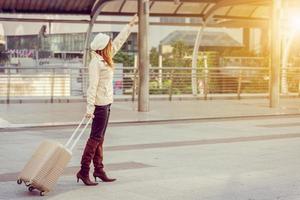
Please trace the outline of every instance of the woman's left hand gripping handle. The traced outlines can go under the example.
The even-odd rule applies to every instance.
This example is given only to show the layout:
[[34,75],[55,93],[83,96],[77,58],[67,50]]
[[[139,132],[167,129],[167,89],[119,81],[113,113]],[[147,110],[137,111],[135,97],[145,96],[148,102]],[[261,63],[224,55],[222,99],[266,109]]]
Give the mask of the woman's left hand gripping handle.
[[94,114],[86,113],[85,117],[89,119],[90,118],[94,119],[92,118],[94,118]]

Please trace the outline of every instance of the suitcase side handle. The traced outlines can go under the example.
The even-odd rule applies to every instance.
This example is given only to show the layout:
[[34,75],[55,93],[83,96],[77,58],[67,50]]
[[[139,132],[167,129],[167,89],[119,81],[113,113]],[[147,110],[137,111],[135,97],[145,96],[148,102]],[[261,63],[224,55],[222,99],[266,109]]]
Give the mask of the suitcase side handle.
[[[83,129],[81,131],[72,144],[71,143],[77,133],[79,129],[82,125],[86,117],[84,116],[83,118],[77,127],[74,131],[73,133],[65,145],[66,149],[67,148],[71,151],[73,150],[75,146],[78,142],[81,137],[89,124],[91,120],[91,118],[89,118]],[[69,148],[70,144],[72,146]]]

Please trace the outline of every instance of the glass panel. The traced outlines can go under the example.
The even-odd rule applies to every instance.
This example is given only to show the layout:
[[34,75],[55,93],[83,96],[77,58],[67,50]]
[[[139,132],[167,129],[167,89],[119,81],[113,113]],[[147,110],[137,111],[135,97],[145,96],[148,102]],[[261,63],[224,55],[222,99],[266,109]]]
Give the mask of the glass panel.
[[216,4],[212,3],[211,3],[206,9],[203,14],[205,14]]
[[133,13],[135,13],[137,10],[137,1],[127,1],[123,7],[122,12]]
[[252,15],[251,17],[264,18],[268,18],[270,13],[270,8],[265,6],[261,6],[259,7],[258,7]]
[[174,13],[176,9],[179,6],[177,5],[172,2],[155,2],[152,7],[151,9],[151,13]]
[[183,14],[200,14],[202,13],[204,8],[205,8],[207,4],[205,3],[184,3],[180,8],[178,11],[178,13]]
[[241,6],[234,6],[230,11],[228,14],[228,16],[247,17],[249,17],[254,10],[255,10],[256,6],[247,5],[243,5]]
[[118,12],[123,2],[124,1],[112,1],[110,2],[105,4],[105,5],[102,10],[104,12]]
[[228,5],[227,7],[223,7],[219,9],[216,10],[215,15],[225,15],[228,11],[230,8]]

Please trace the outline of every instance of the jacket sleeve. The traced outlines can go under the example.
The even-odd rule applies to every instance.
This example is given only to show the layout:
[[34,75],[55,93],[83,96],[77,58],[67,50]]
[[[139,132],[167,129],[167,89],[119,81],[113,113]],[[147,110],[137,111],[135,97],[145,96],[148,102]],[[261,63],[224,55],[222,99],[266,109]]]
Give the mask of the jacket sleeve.
[[100,69],[98,66],[97,60],[94,58],[93,58],[90,63],[89,66],[89,86],[87,92],[87,114],[93,114],[95,109],[95,102],[97,90],[98,85],[99,81],[99,74]]
[[132,26],[128,24],[123,28],[123,29],[117,36],[113,41],[112,46],[112,55],[114,56],[120,49],[126,41],[127,40],[129,36],[132,31],[133,26]]

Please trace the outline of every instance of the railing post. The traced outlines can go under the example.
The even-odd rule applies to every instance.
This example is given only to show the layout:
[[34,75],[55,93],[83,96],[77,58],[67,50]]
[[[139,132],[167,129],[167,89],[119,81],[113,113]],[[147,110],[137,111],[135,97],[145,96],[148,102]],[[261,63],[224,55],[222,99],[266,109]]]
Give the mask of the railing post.
[[163,63],[162,55],[159,55],[159,82],[158,80],[159,85],[159,89],[162,89],[163,87],[163,80],[162,82],[163,76],[162,67],[163,67],[162,63]]
[[242,70],[239,71],[238,84],[237,93],[237,97],[240,101],[241,97],[240,95],[241,93],[242,78]]
[[204,86],[204,99],[207,100],[208,92],[208,82],[206,78],[205,77]]
[[55,78],[54,80],[55,72],[55,68],[52,68],[51,84],[51,103],[53,103],[54,89],[54,84]]
[[85,76],[85,68],[83,67],[84,68],[80,68],[79,71],[79,75],[81,78],[81,88],[82,96],[83,98],[87,96],[86,95],[85,86],[88,84],[85,84],[85,80],[87,82],[89,81],[85,79],[88,79],[88,74],[87,77],[83,77]]
[[10,77],[11,79],[11,72],[9,67],[7,73],[8,74],[7,79],[7,100],[6,101],[8,105],[10,102],[10,96],[11,82]]
[[174,71],[172,68],[170,78],[169,94],[169,101],[172,101],[173,85],[173,77]]
[[132,93],[132,102],[136,101],[135,100],[136,91],[136,87],[137,83],[136,85],[137,81],[137,72],[138,74],[136,67],[133,72],[134,74],[133,80]]
[[134,74],[133,79],[132,94],[132,102],[136,101],[135,100],[136,90],[137,81],[137,77],[138,69],[137,71],[138,67],[138,57],[136,54],[134,57],[134,65],[133,76]]
[[300,78],[298,81],[298,96],[300,96]]
[[207,100],[209,86],[208,85],[208,73],[209,73],[207,60],[207,56],[202,57],[204,58],[204,74],[205,72],[204,77],[204,99]]

